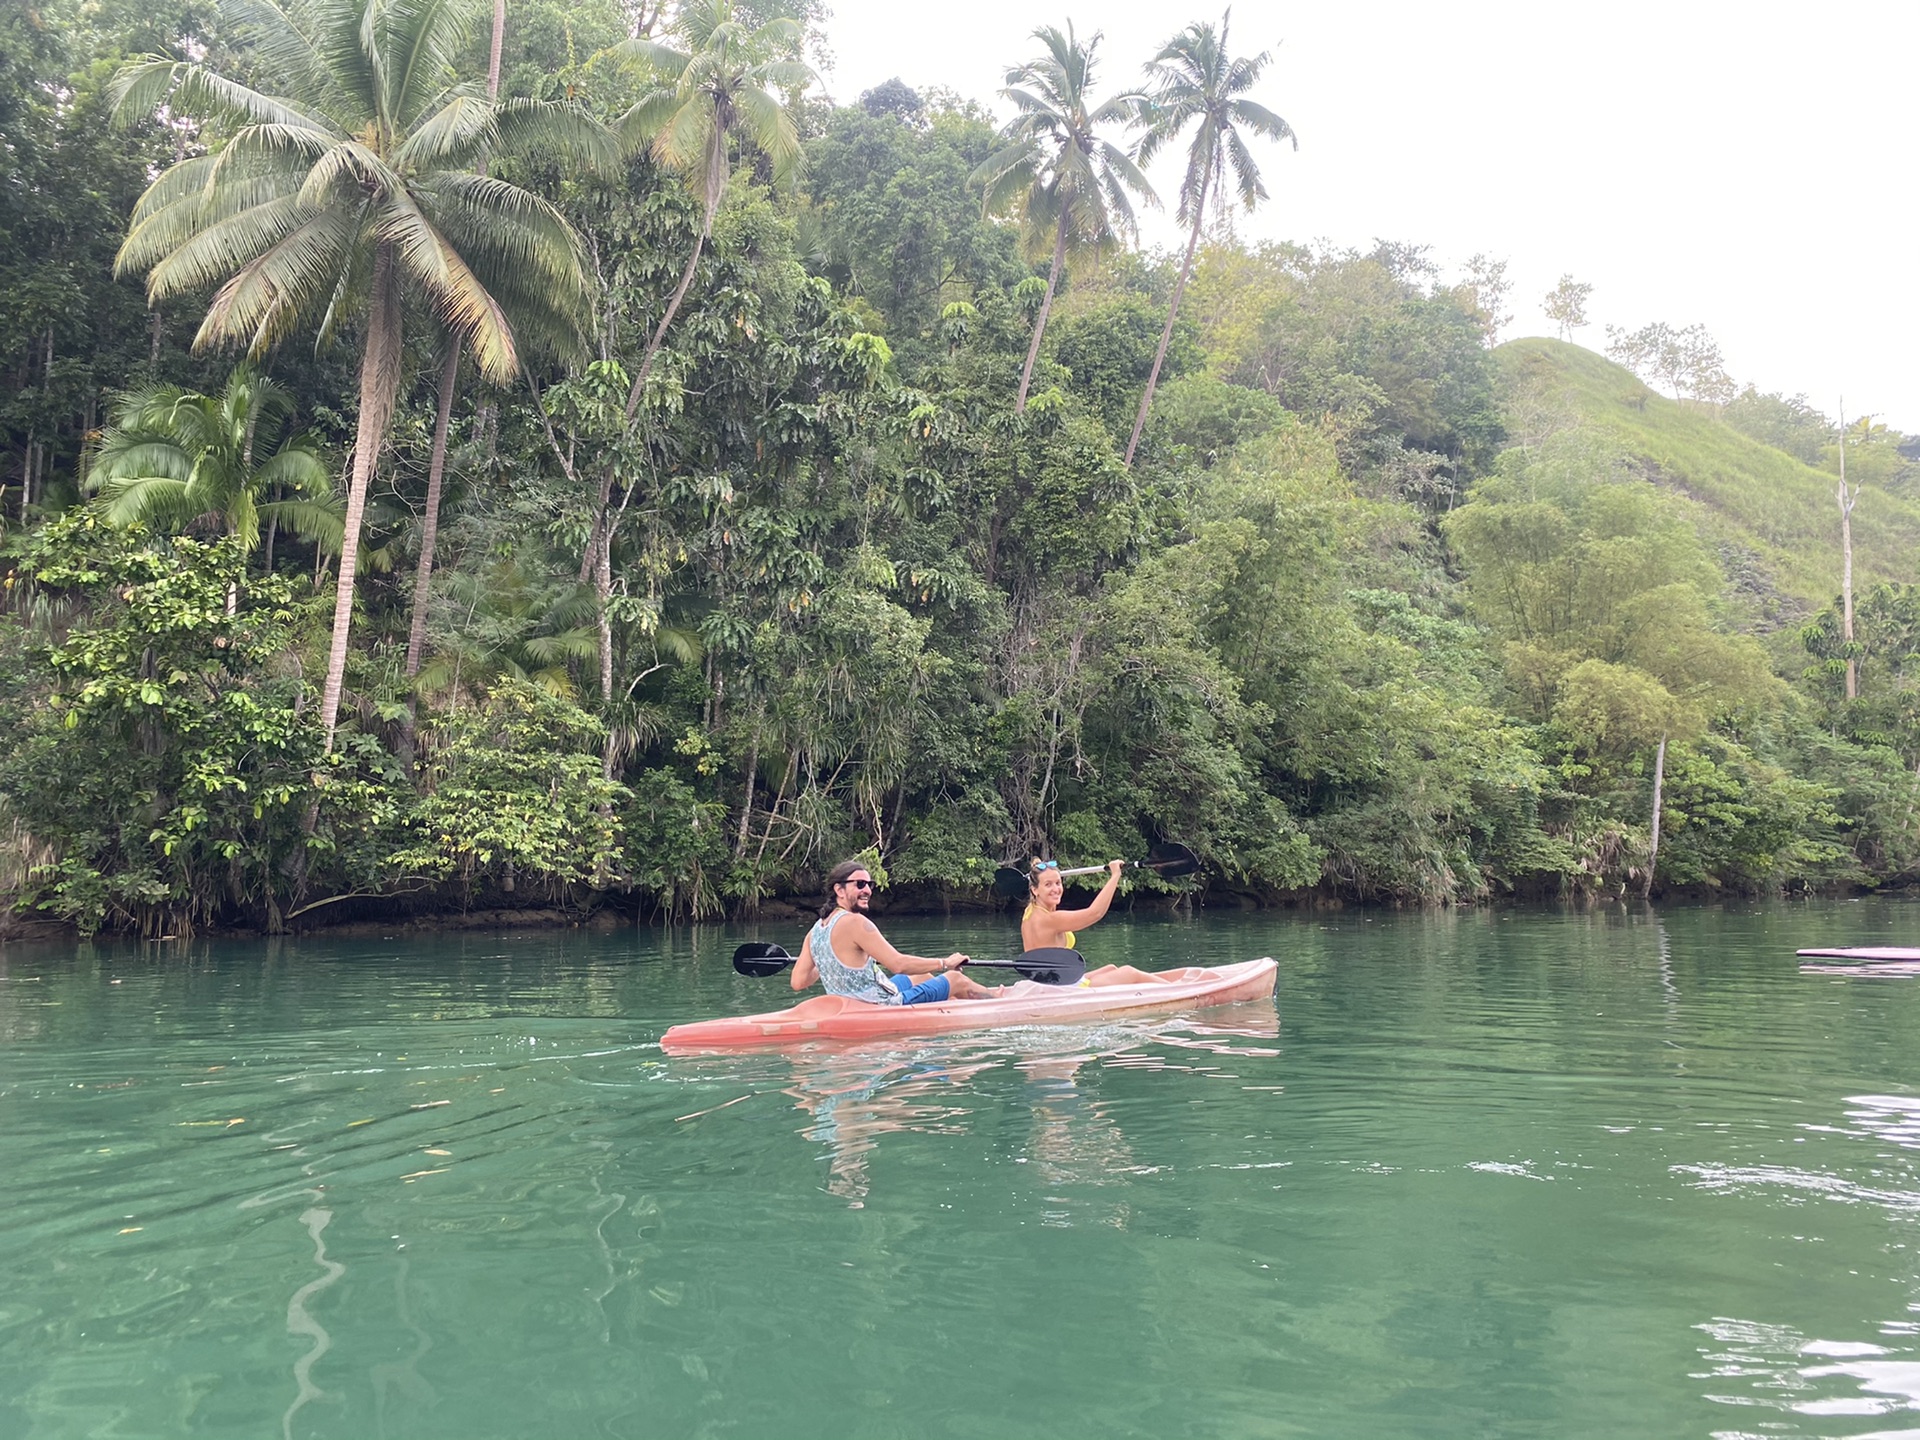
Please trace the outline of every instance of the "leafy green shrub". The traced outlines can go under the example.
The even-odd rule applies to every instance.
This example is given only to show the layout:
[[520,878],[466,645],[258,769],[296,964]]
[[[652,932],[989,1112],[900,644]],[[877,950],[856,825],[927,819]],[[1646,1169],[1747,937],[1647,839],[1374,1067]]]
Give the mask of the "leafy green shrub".
[[51,613],[66,619],[31,631],[21,649],[34,683],[10,702],[13,744],[0,762],[0,791],[16,820],[55,856],[31,875],[26,900],[90,932],[108,924],[175,933],[234,912],[277,917],[282,900],[297,899],[309,877],[287,863],[325,811],[333,860],[385,812],[350,762],[325,760],[318,732],[304,717],[305,683],[288,661],[298,619],[290,581],[247,576],[242,541],[150,538],[140,527],[111,528],[89,510],[72,512],[33,533],[22,545],[20,568]]
[[615,808],[629,795],[625,787],[605,777],[598,747],[604,735],[601,725],[574,705],[524,680],[499,680],[478,707],[460,706],[439,717],[420,737],[426,758],[427,790],[407,823],[410,841],[392,856],[392,866],[401,872],[438,879],[457,878],[469,893],[482,883],[513,892],[524,879],[557,896],[570,884],[606,885],[623,859]]

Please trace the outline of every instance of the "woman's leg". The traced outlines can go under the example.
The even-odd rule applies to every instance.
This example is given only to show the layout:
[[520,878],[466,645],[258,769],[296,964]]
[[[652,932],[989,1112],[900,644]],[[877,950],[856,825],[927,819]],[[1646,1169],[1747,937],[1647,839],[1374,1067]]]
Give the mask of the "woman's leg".
[[1133,967],[1108,965],[1087,973],[1086,984],[1096,987],[1103,986],[1160,982],[1161,977],[1149,972],[1144,972]]

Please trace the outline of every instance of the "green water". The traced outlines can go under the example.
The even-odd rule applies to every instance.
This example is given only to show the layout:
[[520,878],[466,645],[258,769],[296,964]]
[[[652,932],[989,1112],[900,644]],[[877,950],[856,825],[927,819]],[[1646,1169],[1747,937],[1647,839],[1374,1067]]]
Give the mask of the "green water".
[[[1920,1436],[1920,982],[1802,976],[1795,945],[1920,939],[1920,905],[1868,902],[1696,911],[1111,920],[1085,942],[1098,958],[1152,965],[1278,956],[1279,1002],[1092,1029],[1035,1029],[852,1050],[670,1060],[655,1043],[672,1021],[784,1004],[784,984],[734,977],[727,957],[745,929],[0,950],[0,1437],[1127,1436]],[[895,924],[908,948],[995,950],[1001,925]]]

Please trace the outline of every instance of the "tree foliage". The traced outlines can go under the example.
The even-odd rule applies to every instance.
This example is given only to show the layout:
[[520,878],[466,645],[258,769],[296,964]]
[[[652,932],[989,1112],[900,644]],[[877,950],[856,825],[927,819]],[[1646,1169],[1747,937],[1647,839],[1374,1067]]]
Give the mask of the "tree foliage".
[[[1646,881],[1656,764],[1663,782],[1658,886],[1672,892],[1887,883],[1920,865],[1920,613],[1903,585],[1863,591],[1850,643],[1836,615],[1754,605],[1751,562],[1674,479],[1489,350],[1507,308],[1499,261],[1444,277],[1421,246],[1248,245],[1192,229],[1191,262],[1125,250],[1141,121],[1188,150],[1187,220],[1224,186],[1260,198],[1233,135],[1281,136],[1241,103],[1260,69],[1202,24],[1160,53],[1157,122],[1138,94],[1099,101],[1090,40],[1044,31],[1007,132],[963,98],[890,81],[843,108],[800,95],[808,6],[509,1],[500,99],[486,98],[487,39],[465,9],[324,0],[151,10],[57,0],[3,13],[0,298],[0,724],[0,877],[10,900],[91,928],[290,927],[361,912],[509,904],[715,917],[808,891],[832,861],[861,852],[923,900],[977,896],[996,862],[1036,853],[1098,859],[1178,838],[1204,857],[1204,899],[1460,903],[1511,895],[1619,894]],[[1714,410],[1669,405],[1598,357],[1559,345],[1634,403],[1834,467],[1839,436],[1805,403],[1749,392]],[[1908,483],[1911,443],[1869,420],[1846,434],[1848,473],[1887,497]],[[1680,394],[1719,399],[1669,326],[1638,362]],[[413,557],[440,494],[413,665]],[[447,330],[479,361],[465,387],[443,387]],[[186,349],[195,328],[253,352],[251,361]],[[153,312],[114,267],[115,246],[152,280]],[[115,85],[134,127],[103,140]]]

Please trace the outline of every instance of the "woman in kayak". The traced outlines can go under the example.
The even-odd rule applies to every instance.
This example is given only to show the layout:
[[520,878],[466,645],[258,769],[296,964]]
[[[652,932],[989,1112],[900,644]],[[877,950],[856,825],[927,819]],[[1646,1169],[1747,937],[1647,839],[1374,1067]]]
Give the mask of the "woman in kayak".
[[[1109,879],[1086,908],[1062,912],[1059,907],[1065,889],[1058,861],[1035,861],[1029,876],[1031,898],[1022,918],[1021,937],[1025,951],[1054,947],[1075,948],[1077,930],[1088,928],[1105,917],[1115,896],[1125,861],[1109,861]],[[1104,966],[1087,974],[1082,985],[1128,984],[1155,981],[1158,977],[1130,966]]]
[[837,864],[828,875],[828,897],[792,970],[791,988],[804,991],[818,980],[829,993],[881,1005],[909,1005],[959,999],[984,999],[999,996],[1000,988],[982,986],[957,972],[970,957],[957,952],[940,959],[905,955],[887,942],[867,915],[874,883],[866,866],[854,860]]

